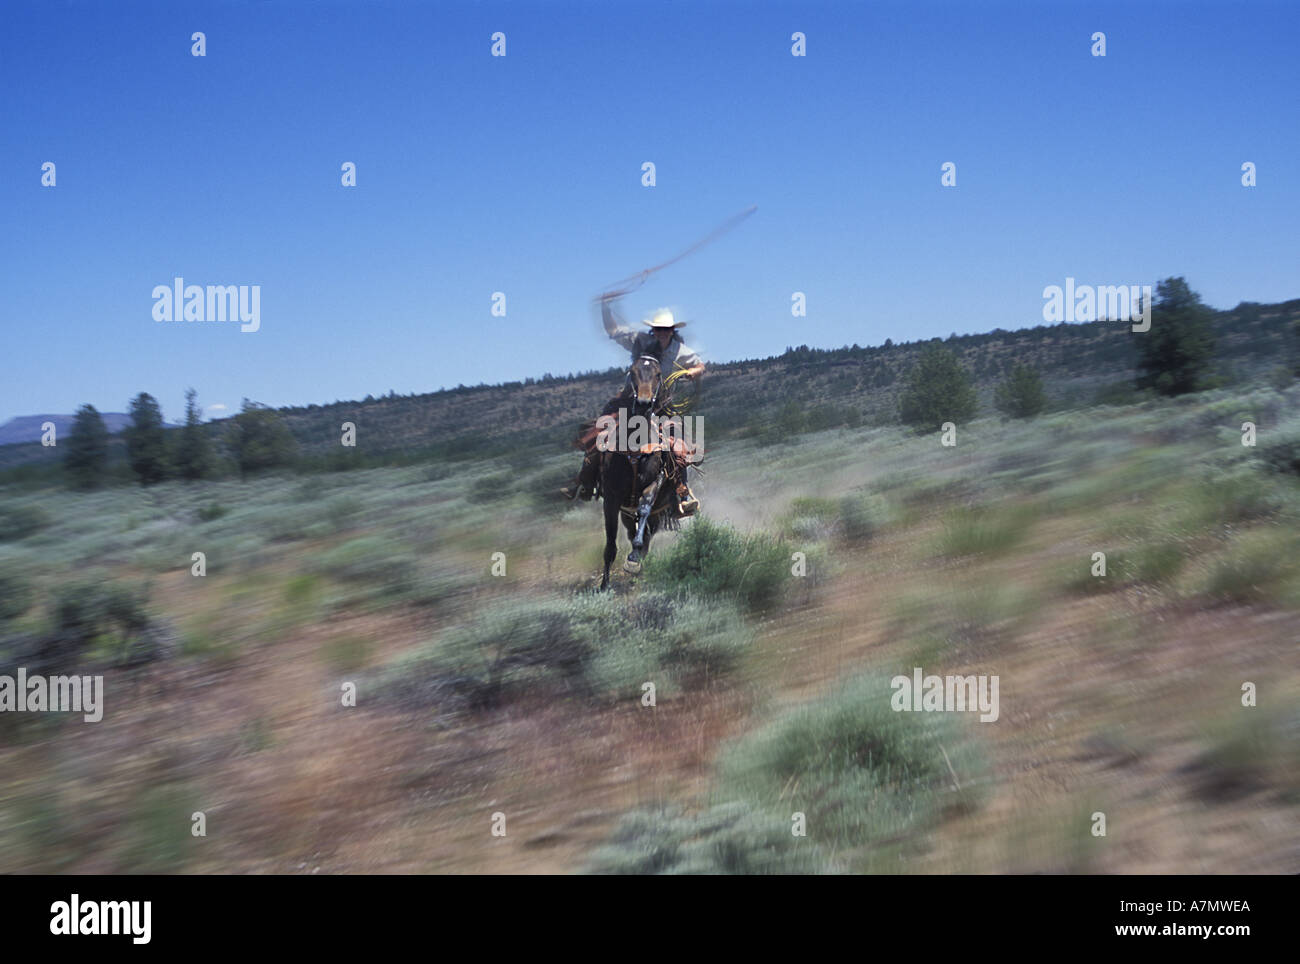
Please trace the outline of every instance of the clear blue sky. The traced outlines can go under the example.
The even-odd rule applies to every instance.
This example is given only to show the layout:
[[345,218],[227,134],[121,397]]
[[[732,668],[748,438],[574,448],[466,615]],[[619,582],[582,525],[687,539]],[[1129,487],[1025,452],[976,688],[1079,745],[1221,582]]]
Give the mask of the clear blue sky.
[[[686,340],[715,361],[781,353],[789,345],[875,344],[1039,324],[1046,284],[1144,282],[1180,273],[1215,307],[1300,297],[1300,5],[1292,3],[773,4],[629,2],[470,3],[7,3],[0,7],[0,321],[5,349],[0,416],[72,411],[82,402],[119,412],[138,391],[154,393],[170,420],[179,420],[187,384],[205,405],[302,404],[609,367],[624,357],[601,333],[590,300],[608,283],[666,259],[748,204],[759,210],[735,231],[654,279],[625,304],[629,321],[669,304],[691,321]],[[180,274],[191,284],[261,284],[261,329],[153,321],[151,290]],[[794,290],[807,293],[808,317],[790,317]],[[356,162],[358,186],[340,187],[342,162]],[[1090,57],[1090,35],[1107,33],[1107,57]],[[940,164],[957,164],[957,187],[940,187]],[[790,56],[791,32],[807,34],[807,57]],[[1258,187],[1240,186],[1242,162],[1257,164]],[[507,317],[490,315],[492,291],[507,293]],[[42,162],[57,163],[57,187],[40,186]],[[507,57],[490,57],[491,33],[506,33]],[[657,164],[657,187],[641,187],[641,162]],[[207,57],[191,57],[191,33],[206,32]]]

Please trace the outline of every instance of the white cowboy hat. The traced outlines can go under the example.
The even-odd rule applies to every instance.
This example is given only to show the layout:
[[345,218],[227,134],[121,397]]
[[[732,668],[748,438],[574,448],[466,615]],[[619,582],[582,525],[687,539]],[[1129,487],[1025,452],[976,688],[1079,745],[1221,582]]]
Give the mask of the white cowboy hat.
[[667,309],[661,309],[654,314],[651,318],[645,320],[643,323],[652,328],[659,329],[678,329],[685,326],[686,322],[676,322],[671,311]]

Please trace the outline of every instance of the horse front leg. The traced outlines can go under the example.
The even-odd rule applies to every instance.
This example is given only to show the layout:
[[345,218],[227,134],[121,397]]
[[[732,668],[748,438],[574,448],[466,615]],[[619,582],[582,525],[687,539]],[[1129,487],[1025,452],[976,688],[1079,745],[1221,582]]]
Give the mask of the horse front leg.
[[638,504],[637,523],[632,542],[633,547],[624,566],[625,570],[631,573],[636,573],[640,571],[642,558],[647,543],[646,528],[662,482],[662,477],[659,477],[644,491]]
[[611,501],[607,499],[604,503],[606,542],[604,554],[604,568],[603,579],[600,587],[602,591],[608,589],[610,578],[610,568],[617,551],[617,537],[619,510],[615,500]]

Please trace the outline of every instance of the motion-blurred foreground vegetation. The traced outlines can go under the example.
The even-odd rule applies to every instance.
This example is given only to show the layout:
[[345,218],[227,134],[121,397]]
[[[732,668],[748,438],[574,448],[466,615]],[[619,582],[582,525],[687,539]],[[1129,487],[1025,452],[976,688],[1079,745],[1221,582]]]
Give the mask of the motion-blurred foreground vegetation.
[[[1300,609],[1300,386],[1254,384],[1006,419],[979,414],[945,447],[936,433],[860,423],[768,440],[761,425],[712,447],[699,488],[704,515],[657,537],[643,575],[596,594],[603,536],[596,507],[558,502],[552,489],[577,467],[564,449],[311,474],[287,472],[79,490],[12,481],[0,502],[0,671],[103,673],[106,693],[102,723],[59,714],[0,714],[0,872],[1295,872],[1300,869],[1300,668],[1295,639]],[[974,713],[892,713],[888,679],[913,671],[1001,677],[1000,720],[981,724]],[[1241,706],[1245,682],[1258,687],[1258,707]],[[1244,421],[1257,426],[1257,445],[1242,445]],[[1106,814],[1107,836],[1093,836],[1094,813]],[[191,835],[195,812],[206,816],[206,837]],[[356,707],[342,705],[346,683],[356,684]],[[1106,553],[1106,576],[1093,575],[1096,552]]]

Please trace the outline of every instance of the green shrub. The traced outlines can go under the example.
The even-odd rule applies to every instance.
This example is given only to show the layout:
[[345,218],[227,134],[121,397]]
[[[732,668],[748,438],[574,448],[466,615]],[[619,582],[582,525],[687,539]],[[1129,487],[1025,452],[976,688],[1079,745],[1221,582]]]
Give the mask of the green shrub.
[[1186,560],[1183,548],[1177,541],[1158,541],[1139,547],[1131,556],[1131,573],[1134,581],[1151,585],[1169,584],[1183,570]]
[[1263,463],[1275,471],[1293,475],[1300,475],[1300,431],[1265,440],[1260,446],[1259,454]]
[[208,505],[202,506],[198,509],[197,514],[199,521],[206,522],[214,521],[228,514],[229,510],[219,503],[214,502]]
[[829,519],[834,517],[838,505],[834,500],[820,497],[796,497],[790,501],[790,517],[810,517],[820,519]]
[[601,594],[590,594],[568,599],[506,601],[479,613],[469,623],[445,632],[437,642],[380,671],[378,688],[400,701],[479,705],[493,703],[514,694],[536,689],[620,698],[641,696],[643,682],[655,682],[657,696],[665,696],[732,670],[750,643],[751,635],[733,606],[647,592],[632,600]]
[[345,637],[330,639],[323,644],[323,652],[327,661],[336,672],[351,672],[361,669],[370,661],[372,649],[370,640],[358,635],[350,635]]
[[1293,534],[1275,531],[1265,531],[1245,534],[1216,562],[1204,587],[1204,593],[1215,601],[1244,603],[1280,601],[1284,588],[1295,579],[1300,561],[1296,554],[1300,548]]
[[1279,791],[1284,801],[1293,805],[1300,801],[1300,713],[1293,708],[1240,707],[1230,715],[1202,727],[1205,749],[1185,767],[1198,796],[1213,802],[1220,802],[1262,791]]
[[1034,512],[1028,507],[1000,508],[986,505],[954,509],[947,515],[939,544],[939,550],[942,555],[955,558],[967,556],[1004,553],[1023,540],[1034,518]]
[[588,678],[597,690],[623,696],[639,696],[643,682],[654,682],[658,694],[671,695],[680,688],[730,673],[751,644],[752,636],[735,607],[723,601],[710,601],[645,592],[631,603],[610,605],[610,596],[578,597],[570,610],[580,636],[591,641],[593,655],[587,667]]
[[[201,798],[182,782],[172,781],[161,784],[151,782],[136,790],[124,809],[127,816],[124,824],[113,831],[116,836],[109,848],[120,862],[113,873],[174,874],[182,871],[193,854],[195,840],[183,825]],[[182,825],[181,831],[177,830],[178,819]]]
[[474,504],[488,504],[509,498],[513,493],[520,480],[518,474],[513,472],[503,471],[490,474],[474,481],[469,486],[466,495],[467,500]]
[[1139,397],[1131,381],[1124,381],[1104,385],[1097,389],[1093,399],[1093,404],[1100,406],[1128,406],[1133,404]]
[[208,660],[218,666],[227,666],[234,663],[240,655],[242,641],[232,635],[219,633],[206,628],[201,628],[183,635],[180,644],[180,653],[185,656]]
[[86,579],[66,584],[55,590],[49,607],[48,630],[41,640],[35,660],[43,665],[63,666],[85,656],[114,665],[125,665],[155,659],[173,652],[172,634],[166,624],[154,621],[147,610],[148,587],[131,587],[121,583]]
[[352,590],[352,596],[359,598],[390,598],[404,596],[415,587],[418,559],[403,545],[381,536],[364,536],[349,540],[321,554],[314,564],[315,571],[325,574]]
[[647,581],[655,588],[703,598],[732,597],[749,611],[763,611],[778,604],[790,578],[790,551],[785,544],[764,534],[743,535],[728,525],[715,523],[705,517],[696,517],[685,529],[666,554],[652,560],[647,569]]
[[289,579],[284,588],[284,600],[291,605],[301,605],[310,603],[319,592],[320,582],[317,576],[309,573],[301,573]]
[[0,621],[15,619],[28,611],[34,601],[34,593],[31,581],[20,565],[19,560],[0,557]]
[[829,535],[836,520],[836,503],[829,499],[810,497],[798,497],[791,501],[783,530],[794,540],[803,544],[821,541]]
[[1280,506],[1279,495],[1273,483],[1252,466],[1246,465],[1226,471],[1210,471],[1203,477],[1193,496],[1191,521],[1193,525],[1202,526],[1229,525],[1256,520],[1272,515]]
[[346,494],[331,499],[325,508],[325,515],[328,522],[334,532],[342,532],[354,526],[362,511],[363,505],[361,501],[356,495]]
[[38,505],[23,506],[0,506],[0,542],[22,540],[50,525],[50,518],[47,512]]
[[803,811],[818,840],[841,850],[901,839],[934,824],[948,811],[966,811],[977,804],[982,765],[970,742],[964,739],[953,713],[894,712],[889,679],[867,677],[850,681],[829,698],[797,708],[730,746],[723,755],[718,793],[723,800],[743,800],[763,812],[783,816],[788,823],[791,812]]
[[864,544],[870,541],[883,526],[887,514],[883,500],[876,496],[861,493],[847,495],[841,499],[838,508],[839,533],[844,541],[851,544]]
[[149,619],[145,606],[147,597],[145,593],[117,583],[100,583],[80,582],[61,587],[55,593],[53,603],[53,628],[57,631],[76,635],[88,641],[98,634],[114,626],[125,631],[138,631],[148,624]]
[[587,872],[599,874],[816,874],[834,872],[831,863],[818,845],[806,837],[794,837],[789,822],[756,813],[740,802],[716,806],[698,815],[687,815],[678,810],[640,810],[625,816],[605,844],[594,852]]

